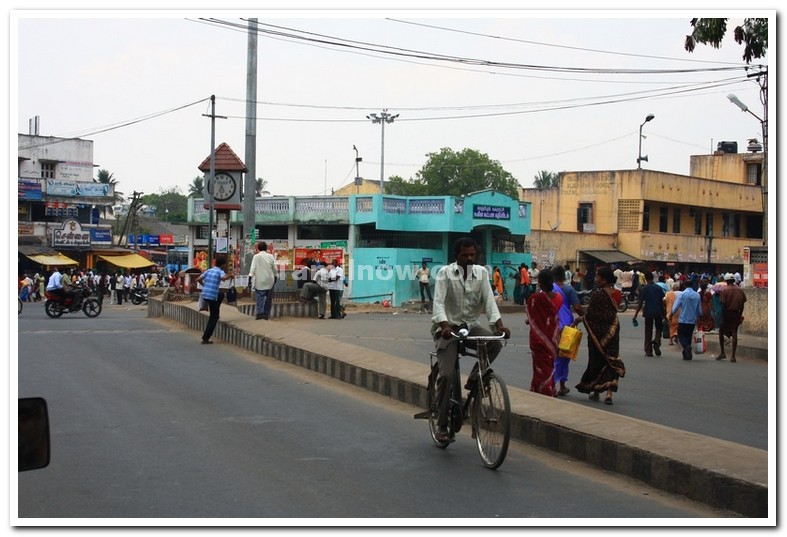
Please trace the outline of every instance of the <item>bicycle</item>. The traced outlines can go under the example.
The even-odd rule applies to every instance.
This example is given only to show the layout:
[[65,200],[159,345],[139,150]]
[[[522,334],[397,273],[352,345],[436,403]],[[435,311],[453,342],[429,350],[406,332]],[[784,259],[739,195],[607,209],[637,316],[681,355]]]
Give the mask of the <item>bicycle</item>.
[[[428,419],[430,433],[433,441],[439,448],[445,448],[454,441],[465,419],[470,419],[472,428],[471,437],[475,439],[480,456],[485,466],[491,469],[496,469],[503,463],[509,445],[511,424],[510,401],[505,383],[489,366],[487,341],[504,340],[505,335],[493,336],[469,336],[467,328],[461,328],[458,334],[452,332],[452,336],[459,340],[458,356],[453,384],[449,388],[448,441],[441,441],[436,437],[438,412],[437,403],[437,384],[438,368],[436,351],[430,352],[430,372],[427,383],[428,409],[415,415],[415,419]],[[472,369],[468,383],[469,389],[463,403],[462,397],[459,359],[463,356],[476,358],[478,367]],[[466,342],[476,342],[477,348],[474,350],[466,346]]]

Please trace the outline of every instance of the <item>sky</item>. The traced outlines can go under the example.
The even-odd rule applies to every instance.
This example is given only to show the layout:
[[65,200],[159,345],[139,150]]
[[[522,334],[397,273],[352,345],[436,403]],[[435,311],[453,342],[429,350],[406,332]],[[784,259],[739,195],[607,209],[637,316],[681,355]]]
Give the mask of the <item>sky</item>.
[[[132,11],[11,11],[11,110],[16,112],[16,133],[29,133],[29,119],[40,116],[40,135],[93,140],[95,168],[111,172],[121,192],[157,193],[177,187],[185,194],[211,149],[210,96],[216,96],[215,143],[226,143],[246,162],[248,18],[258,19],[255,174],[273,195],[325,195],[354,181],[358,152],[360,177],[379,180],[384,157],[384,175],[413,179],[433,152],[473,148],[499,163],[527,188],[539,172],[636,169],[641,126],[643,168],[688,175],[690,155],[711,153],[720,141],[735,141],[743,153],[750,138],[761,138],[761,122],[733,105],[726,96],[732,92],[762,118],[758,85],[746,77],[741,46],[732,41],[731,28],[752,12],[706,13],[731,18],[729,34],[719,50],[701,44],[691,55],[682,47],[697,11],[580,11],[472,10]],[[398,117],[383,129],[365,116],[385,110]],[[768,57],[751,63],[767,65]],[[439,61],[441,55],[459,61]]]

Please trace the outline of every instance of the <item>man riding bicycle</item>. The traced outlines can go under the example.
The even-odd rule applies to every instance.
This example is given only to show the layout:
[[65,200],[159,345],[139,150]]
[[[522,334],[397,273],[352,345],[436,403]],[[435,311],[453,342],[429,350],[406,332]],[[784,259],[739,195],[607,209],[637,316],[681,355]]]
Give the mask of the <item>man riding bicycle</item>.
[[[462,324],[466,324],[471,336],[486,335],[493,335],[492,332],[482,327],[478,319],[481,312],[485,313],[490,325],[494,325],[496,334],[504,334],[507,340],[510,336],[510,330],[504,326],[489,283],[490,279],[487,269],[483,266],[475,264],[479,246],[471,237],[464,237],[457,240],[453,246],[454,262],[441,268],[437,273],[433,305],[432,332],[435,341],[439,373],[437,381],[437,398],[438,412],[436,437],[438,441],[450,441],[447,429],[450,386],[453,382],[458,356],[458,340],[452,336],[452,332],[456,333]],[[488,347],[490,364],[502,350],[502,344],[498,341],[491,341]]]

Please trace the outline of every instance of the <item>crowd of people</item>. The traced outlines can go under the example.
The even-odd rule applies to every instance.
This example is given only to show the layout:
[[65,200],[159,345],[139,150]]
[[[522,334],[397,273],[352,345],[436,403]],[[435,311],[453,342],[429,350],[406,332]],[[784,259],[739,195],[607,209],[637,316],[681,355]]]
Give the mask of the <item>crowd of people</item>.
[[[42,271],[33,273],[23,272],[19,279],[18,286],[18,298],[24,302],[37,302],[46,299],[46,292],[55,290],[56,294],[67,293],[77,287],[87,287],[102,304],[105,297],[110,297],[110,304],[122,305],[123,301],[128,301],[132,289],[139,288],[147,288],[170,283],[168,279],[161,278],[157,272],[152,272],[120,270],[101,272],[83,268],[66,268],[54,267],[48,274]],[[55,279],[51,277],[56,274]]]
[[[575,389],[596,401],[603,399],[606,404],[612,404],[613,396],[627,370],[620,356],[620,333],[619,306],[625,292],[636,299],[633,323],[637,326],[640,313],[645,320],[643,346],[646,357],[661,356],[661,340],[668,339],[670,345],[679,345],[684,359],[690,360],[696,331],[711,333],[718,331],[721,350],[718,360],[726,359],[725,338],[731,340],[731,362],[736,361],[737,337],[746,297],[740,286],[740,273],[715,274],[700,272],[643,271],[610,265],[597,266],[592,272],[592,284],[587,286],[585,274],[577,267],[572,271],[567,264],[539,268],[535,262],[529,267],[522,264],[512,276],[515,280],[514,302],[525,304],[525,323],[528,327],[533,372],[530,391],[549,396],[564,396],[572,390],[566,386],[571,358],[560,353],[558,344],[563,327],[581,324],[585,327],[588,362]],[[445,336],[462,323],[478,328],[478,314],[485,312],[491,324],[499,325],[498,303],[507,296],[504,276],[497,267],[477,273],[482,267],[467,268],[474,262],[457,256],[455,263],[442,268],[436,278],[433,329],[441,371],[451,368],[454,361],[453,352]],[[482,293],[467,293],[466,285],[477,278],[487,280]],[[578,290],[582,285],[592,289],[586,308],[580,304]],[[455,246],[455,255],[462,255],[472,244],[466,240],[466,244]],[[461,279],[447,277],[451,270],[465,277],[466,283],[461,285]],[[438,400],[444,393],[438,383]],[[464,289],[455,288],[457,280]],[[442,425],[442,411],[437,424]],[[451,372],[445,371],[446,378],[450,378]],[[463,304],[472,298],[473,304]]]

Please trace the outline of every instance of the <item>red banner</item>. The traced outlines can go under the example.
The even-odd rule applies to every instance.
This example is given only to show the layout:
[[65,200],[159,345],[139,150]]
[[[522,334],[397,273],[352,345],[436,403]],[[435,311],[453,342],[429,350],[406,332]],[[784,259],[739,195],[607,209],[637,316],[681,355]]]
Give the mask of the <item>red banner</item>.
[[173,245],[174,243],[174,235],[170,234],[163,234],[159,235],[159,244],[162,245]]
[[311,261],[318,261],[323,264],[333,263],[337,259],[339,264],[343,263],[344,250],[341,248],[327,248],[323,249],[317,248],[294,248],[294,269],[301,268],[306,265]]

